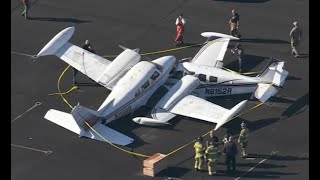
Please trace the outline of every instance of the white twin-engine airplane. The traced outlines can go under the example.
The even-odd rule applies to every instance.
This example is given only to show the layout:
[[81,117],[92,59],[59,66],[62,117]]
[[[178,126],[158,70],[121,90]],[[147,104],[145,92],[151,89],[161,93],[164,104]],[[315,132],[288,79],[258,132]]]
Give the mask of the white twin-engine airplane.
[[251,77],[228,71],[223,69],[223,59],[227,49],[230,40],[237,40],[238,38],[220,33],[210,32],[203,32],[201,35],[209,39],[213,36],[218,37],[222,37],[209,42],[205,46],[204,45],[190,62],[181,62],[176,69],[175,75],[178,75],[178,79],[173,76],[169,77],[167,84],[174,83],[184,75],[192,75],[199,78],[201,84],[194,90],[193,94],[203,98],[218,96],[232,95],[239,94],[254,93],[255,98],[262,102],[267,101],[272,96],[276,94],[277,90],[274,86],[282,87],[288,74],[287,70],[283,70],[284,63],[274,59],[267,68],[264,69],[262,73],[255,77]]
[[[101,121],[104,120],[108,123],[132,112],[144,105],[157,89],[165,83],[176,62],[175,56],[165,56],[149,62],[145,61],[138,62],[141,57],[135,50],[126,49],[112,61],[110,61],[83,49],[68,42],[74,32],[75,27],[69,27],[59,33],[39,52],[37,56],[55,55],[95,81],[105,87],[112,91],[97,111],[78,105],[72,109],[71,114],[52,109],[46,113],[45,118],[52,122],[61,126],[77,134],[97,140],[104,141],[101,137],[93,132],[86,123],[90,124],[99,134],[112,143],[122,145],[127,145],[134,141],[133,139],[105,126]],[[177,115],[187,116],[215,123],[217,123],[215,129],[217,129],[227,122],[245,106],[246,100],[239,103],[230,110],[189,94],[200,84],[198,78],[188,75],[186,75],[174,85],[152,110],[152,118],[138,117],[133,119],[136,123],[153,126],[166,125],[170,119]]]

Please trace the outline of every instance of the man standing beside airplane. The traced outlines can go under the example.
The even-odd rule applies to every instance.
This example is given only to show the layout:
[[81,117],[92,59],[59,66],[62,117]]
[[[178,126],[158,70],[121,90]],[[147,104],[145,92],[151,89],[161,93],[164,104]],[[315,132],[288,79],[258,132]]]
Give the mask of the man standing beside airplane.
[[[83,44],[82,48],[90,52],[95,54],[95,51],[92,47],[91,42],[90,44],[89,40],[86,40],[84,46]],[[78,70],[74,68],[73,69],[73,85],[76,85],[76,76],[78,72]]]
[[239,63],[239,73],[243,72],[242,71],[242,61],[244,57],[244,52],[242,46],[241,48],[241,44],[237,43],[234,49],[231,49],[231,52],[237,56]]

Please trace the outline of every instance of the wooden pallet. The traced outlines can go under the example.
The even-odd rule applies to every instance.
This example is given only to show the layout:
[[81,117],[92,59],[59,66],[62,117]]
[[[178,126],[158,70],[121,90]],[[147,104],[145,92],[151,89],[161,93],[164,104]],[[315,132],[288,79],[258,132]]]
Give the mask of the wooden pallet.
[[156,174],[163,170],[167,168],[168,164],[166,157],[166,155],[158,153],[155,154],[143,161],[143,174],[145,175],[154,177]]

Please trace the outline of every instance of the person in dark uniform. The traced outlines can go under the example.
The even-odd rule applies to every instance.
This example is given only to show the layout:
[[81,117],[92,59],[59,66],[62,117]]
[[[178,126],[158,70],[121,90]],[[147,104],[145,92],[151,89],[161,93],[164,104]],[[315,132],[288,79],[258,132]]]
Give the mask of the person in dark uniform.
[[242,71],[242,65],[241,65],[245,55],[244,56],[244,51],[241,45],[242,44],[237,43],[233,49],[231,49],[231,52],[237,56],[239,63],[239,73],[243,72]]
[[237,14],[233,8],[232,12],[232,16],[230,20],[229,21],[230,29],[230,33],[232,36],[240,38],[241,36],[238,29],[239,29],[239,23],[240,17],[238,13]]
[[90,44],[89,40],[86,40],[85,43],[82,48],[92,53],[95,53],[95,51],[92,47],[91,42]]
[[21,14],[21,16],[24,16],[26,20],[27,19],[29,18],[28,15],[28,11],[30,7],[30,5],[29,0],[22,0],[22,2],[24,6],[24,10]]
[[[86,40],[84,46],[83,44],[82,48],[90,52],[95,54],[95,51],[92,47],[91,42],[90,44],[89,40]],[[77,81],[76,83],[76,76],[78,72],[78,70],[74,68],[73,69],[73,85],[76,85]]]
[[231,169],[232,166],[232,171],[235,171],[236,169],[236,155],[238,154],[238,150],[236,145],[232,140],[232,136],[230,136],[229,139],[229,141],[224,145],[223,150],[223,154],[224,154],[226,158],[227,172],[229,173]]

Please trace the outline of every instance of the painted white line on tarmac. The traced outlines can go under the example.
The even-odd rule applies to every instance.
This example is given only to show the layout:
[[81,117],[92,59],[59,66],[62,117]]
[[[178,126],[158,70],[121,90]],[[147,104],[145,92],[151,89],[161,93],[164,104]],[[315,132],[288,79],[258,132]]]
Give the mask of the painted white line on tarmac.
[[[252,167],[246,172],[240,176],[235,179],[235,180],[239,180],[239,179],[247,174],[254,169],[259,165],[266,161],[268,159],[266,158],[264,159],[263,159],[257,164],[253,167]],[[271,154],[272,157],[274,155],[280,152],[278,151],[272,151]]]
[[246,172],[240,176],[235,179],[236,180],[240,179],[242,177],[251,171],[256,167],[268,159],[264,159],[262,160],[257,164],[253,167],[252,167]]

